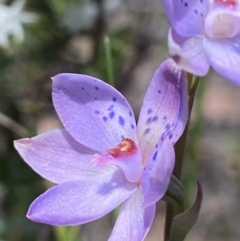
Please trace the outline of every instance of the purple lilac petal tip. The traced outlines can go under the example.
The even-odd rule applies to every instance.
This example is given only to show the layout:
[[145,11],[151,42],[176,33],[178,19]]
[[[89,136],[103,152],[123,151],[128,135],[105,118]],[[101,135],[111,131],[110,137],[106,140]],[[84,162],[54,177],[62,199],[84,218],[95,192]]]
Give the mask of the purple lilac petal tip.
[[175,154],[173,146],[167,137],[165,140],[161,140],[157,143],[156,147],[152,153],[147,160],[146,164],[142,178],[142,184],[144,196],[144,207],[150,206],[154,204],[163,197],[168,187],[171,177],[174,166],[175,160]]
[[128,114],[133,111],[125,98],[115,89],[111,86],[100,80],[89,76],[77,74],[59,74],[53,78],[53,94],[52,92],[54,106],[63,124],[67,130],[76,140],[93,149],[103,152],[118,145],[121,141],[123,136],[127,136],[137,143],[136,130],[131,127],[136,123],[134,117]]
[[122,172],[113,168],[103,174],[85,181],[76,181],[66,182],[53,187],[37,198],[31,205],[26,216],[30,219],[34,221],[58,226],[61,225],[77,225],[92,221],[101,217],[108,213],[119,205],[135,192],[137,186],[128,182],[125,178]]
[[43,177],[55,183],[62,183],[67,181],[71,181],[85,179],[98,175],[104,172],[104,169],[97,168],[90,164],[94,151],[84,146],[79,143],[69,135],[67,131],[63,130],[54,130],[42,134],[32,138],[26,138],[15,141],[14,142],[15,147],[19,153],[28,165],[35,171]]
[[[138,132],[139,144],[143,154],[143,159],[147,158],[154,148],[156,144],[162,135],[167,136],[175,141],[179,137],[179,133],[176,137],[174,131],[178,121],[183,121],[179,119],[180,114],[179,112],[183,105],[187,106],[188,97],[187,92],[187,86],[181,82],[186,81],[186,76],[183,72],[175,63],[172,59],[168,59],[162,63],[156,71],[145,96],[142,107],[140,113],[138,124]],[[186,88],[186,90],[182,90],[182,88]],[[184,92],[185,96],[182,96]]]
[[108,241],[133,241],[131,240],[138,241],[142,241],[147,234],[153,221],[155,213],[155,205],[150,206],[152,207],[144,208],[142,206],[142,192],[139,188],[127,201],[125,201],[121,209],[115,225]]

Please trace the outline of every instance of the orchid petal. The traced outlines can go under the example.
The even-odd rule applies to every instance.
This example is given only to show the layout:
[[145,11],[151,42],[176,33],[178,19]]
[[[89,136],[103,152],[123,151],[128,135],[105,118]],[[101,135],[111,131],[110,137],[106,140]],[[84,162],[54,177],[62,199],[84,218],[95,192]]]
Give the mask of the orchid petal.
[[85,145],[100,152],[103,152],[118,145],[124,138],[131,138],[136,144],[137,142],[135,126],[135,121],[131,107],[126,100],[116,89],[100,80],[89,76],[77,74],[59,74],[53,78],[53,100],[55,108],[63,124],[67,130],[76,140]]
[[240,28],[240,9],[235,10],[235,8],[229,7],[223,6],[225,5],[214,4],[213,6],[206,17],[205,22],[205,31],[207,36],[211,38],[231,38],[235,36],[239,32]]
[[143,168],[141,152],[138,148],[135,153],[128,156],[113,157],[113,156],[107,153],[105,154],[98,154],[94,155],[94,159],[92,161],[93,165],[95,165],[101,167],[105,167],[109,166],[114,165],[121,169],[124,173],[126,177],[127,180],[131,182],[137,182],[140,178],[142,174]]
[[213,68],[221,75],[232,82],[238,85],[240,85],[240,70],[239,66],[240,60],[240,34],[236,37],[231,39],[220,40],[216,41],[208,39],[204,39],[204,40],[203,44],[205,49],[206,54]]
[[148,159],[143,173],[142,180],[142,184],[144,196],[144,207],[150,206],[155,203],[163,197],[167,190],[171,177],[172,172],[174,167],[175,159],[175,154],[173,146],[167,137],[166,139],[162,140],[162,139],[157,143],[155,149]]
[[67,131],[63,130],[53,130],[55,131],[50,131],[32,138],[26,138],[15,141],[14,144],[19,153],[28,165],[35,171],[43,177],[55,183],[61,183],[69,181],[89,179],[89,178],[100,174],[105,170],[94,166],[89,162],[92,160],[94,151],[82,145],[70,136]]
[[203,43],[203,38],[184,38],[179,35],[172,29],[170,29],[168,37],[168,42],[169,52],[179,66],[180,68],[195,75],[202,76],[206,75],[208,73],[210,65],[206,56],[204,52]]
[[208,1],[202,0],[186,0],[182,1],[178,0],[162,0],[162,3],[165,11],[172,26],[177,32],[179,34],[184,37],[201,36],[205,35],[204,34],[204,19],[208,11],[209,5]]
[[128,181],[133,182],[137,182],[140,178],[142,174],[143,169],[142,158],[141,152],[138,150],[136,154],[128,157],[124,158],[115,159],[115,163],[112,164],[114,164],[120,168],[124,173]]
[[187,93],[187,80],[186,73],[179,69],[172,59],[169,59],[162,63],[156,71],[145,96],[142,108],[141,109],[137,130],[138,130],[139,144],[142,151],[143,159],[146,159],[152,151],[162,135],[166,135],[175,143],[182,133],[185,127],[187,119],[188,96]]
[[113,168],[101,175],[84,181],[73,181],[60,184],[50,189],[36,199],[31,205],[26,216],[30,219],[34,221],[54,225],[77,225],[89,222],[104,216],[123,202],[136,191],[136,185],[128,182],[125,178],[121,171]]
[[142,192],[139,188],[123,205],[121,209],[115,225],[113,229],[112,233],[108,241],[142,241],[147,234],[153,221],[155,213],[155,205],[145,208],[142,207],[142,203],[143,199],[142,196]]

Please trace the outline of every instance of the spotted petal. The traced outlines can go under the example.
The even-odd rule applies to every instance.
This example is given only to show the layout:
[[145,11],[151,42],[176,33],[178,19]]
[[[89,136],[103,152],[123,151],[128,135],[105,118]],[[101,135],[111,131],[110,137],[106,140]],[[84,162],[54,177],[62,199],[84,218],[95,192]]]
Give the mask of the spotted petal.
[[204,20],[209,8],[209,1],[207,0],[162,0],[162,2],[165,12],[167,15],[172,27],[175,29],[178,34],[184,37],[201,36],[205,35],[204,34]]
[[131,138],[136,144],[137,142],[135,127],[135,121],[132,110],[124,97],[114,88],[100,80],[89,76],[77,74],[59,74],[53,78],[53,100],[55,108],[63,124],[67,130],[76,140],[85,145],[100,152],[104,152],[109,149],[113,148],[119,144],[123,138]]
[[142,184],[144,196],[144,207],[150,206],[154,204],[163,197],[168,187],[171,177],[174,166],[175,160],[175,154],[173,146],[167,137],[163,140],[161,139],[156,145],[154,150],[147,160],[145,168],[143,173],[142,180]]
[[113,230],[111,235],[108,241],[142,241],[147,234],[153,221],[155,213],[155,205],[145,208],[143,208],[142,203],[143,199],[142,192],[139,188],[123,205],[120,211],[120,213]]
[[35,171],[43,177],[55,183],[60,183],[68,181],[87,179],[93,176],[101,174],[104,170],[93,166],[90,162],[93,157],[94,151],[84,146],[79,143],[69,135],[67,131],[63,130],[53,130],[55,131],[50,131],[32,138],[26,138],[18,140],[14,142],[15,147],[18,151],[27,164]]
[[232,82],[238,85],[240,85],[240,69],[239,65],[240,61],[240,34],[236,37],[231,39],[217,40],[204,39],[204,42],[203,42],[206,54],[213,68],[221,75]]
[[83,181],[76,181],[66,182],[53,187],[37,198],[31,205],[26,216],[30,219],[34,221],[54,225],[77,225],[92,221],[103,216],[115,208],[119,205],[135,192],[137,186],[128,182],[120,170],[110,169],[102,175]]
[[143,157],[145,159],[149,156],[162,135],[166,135],[171,139],[172,143],[175,143],[182,133],[185,127],[187,119],[188,98],[187,91],[187,82],[186,73],[177,67],[175,63],[172,59],[168,59],[160,65],[156,71],[145,96],[142,108],[141,109],[138,125],[138,130],[139,144],[142,151]]

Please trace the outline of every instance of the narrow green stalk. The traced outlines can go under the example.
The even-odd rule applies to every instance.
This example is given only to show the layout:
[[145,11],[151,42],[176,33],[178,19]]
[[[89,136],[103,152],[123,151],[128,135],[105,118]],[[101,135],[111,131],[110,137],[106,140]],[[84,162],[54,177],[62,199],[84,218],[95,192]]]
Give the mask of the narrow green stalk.
[[114,86],[114,82],[113,65],[112,60],[111,45],[110,40],[108,36],[105,36],[104,39],[104,44],[106,65],[108,78],[108,83],[113,86]]
[[[195,95],[196,90],[199,82],[199,78],[198,77],[194,78],[193,74],[188,74],[189,90],[189,116],[187,124],[185,129],[182,135],[175,145],[174,147],[175,149],[176,156],[175,165],[173,173],[179,180],[181,180],[182,170],[183,160],[185,148],[187,137],[188,132],[191,113]],[[169,239],[171,226],[174,216],[178,215],[179,213],[183,212],[183,210],[177,207],[173,207],[171,204],[167,204],[166,214],[165,227],[165,236],[164,240],[166,241]]]
[[202,109],[203,99],[206,82],[206,81],[202,80],[200,85],[198,89],[198,97],[195,104],[196,110],[196,119],[192,126],[191,130],[189,134],[189,141],[187,162],[186,163],[185,168],[187,171],[183,179],[185,189],[186,201],[186,205],[187,207],[191,206],[191,205],[193,201],[193,194],[196,187],[197,176],[198,164],[198,157],[199,151],[200,137],[202,129],[202,119],[203,121],[202,114]]
[[63,227],[54,227],[54,231],[55,237],[57,241],[68,241],[66,240],[73,241],[81,241],[80,237],[79,239],[80,226],[75,226],[73,227],[69,226],[65,226],[67,227],[61,226]]

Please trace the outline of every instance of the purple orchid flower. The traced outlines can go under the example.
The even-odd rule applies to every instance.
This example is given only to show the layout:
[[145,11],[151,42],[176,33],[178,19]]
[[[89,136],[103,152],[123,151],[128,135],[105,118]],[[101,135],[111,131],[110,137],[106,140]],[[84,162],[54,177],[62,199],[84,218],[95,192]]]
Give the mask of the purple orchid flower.
[[89,76],[77,74],[59,74],[53,78],[53,102],[56,110],[65,128],[64,130],[55,130],[41,134],[33,138],[26,138],[15,141],[15,147],[26,162],[34,170],[46,179],[58,184],[39,196],[31,205],[26,216],[32,220],[53,225],[78,225],[98,219],[122,204],[121,210],[109,240],[139,241],[144,239],[152,223],[155,213],[155,203],[166,193],[174,165],[175,159],[173,145],[183,132],[187,120],[188,110],[188,101],[186,73],[179,69],[172,59],[168,59],[157,69],[146,94],[140,114],[138,125],[136,125],[132,109],[126,100],[116,89],[102,81]]
[[199,76],[207,75],[210,65],[214,68],[217,73],[236,84],[240,85],[240,15],[240,0],[162,0],[163,6],[168,17],[172,27],[169,32],[168,43],[169,47],[169,51],[171,55],[179,65],[180,67],[189,72]]

